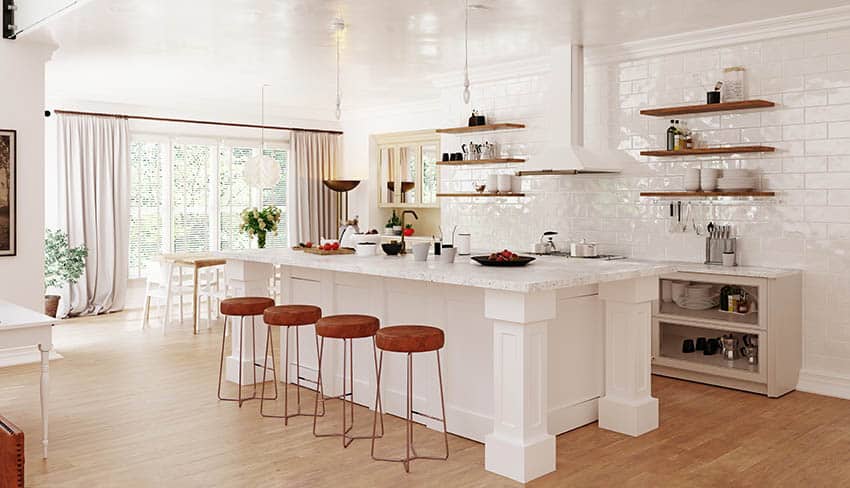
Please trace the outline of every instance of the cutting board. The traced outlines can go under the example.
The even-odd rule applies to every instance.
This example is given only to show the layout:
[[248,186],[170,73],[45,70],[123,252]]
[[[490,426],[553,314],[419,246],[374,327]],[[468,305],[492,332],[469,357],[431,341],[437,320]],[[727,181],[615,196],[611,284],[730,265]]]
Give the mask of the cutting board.
[[355,254],[355,250],[346,248],[342,248],[335,250],[328,250],[328,251],[317,248],[303,248],[302,250],[306,253],[321,255],[348,255]]

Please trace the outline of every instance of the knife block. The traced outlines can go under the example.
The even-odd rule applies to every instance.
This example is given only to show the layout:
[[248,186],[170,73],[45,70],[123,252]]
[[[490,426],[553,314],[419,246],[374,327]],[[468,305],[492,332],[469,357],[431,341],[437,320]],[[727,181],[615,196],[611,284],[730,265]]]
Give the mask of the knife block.
[[705,254],[705,264],[716,264],[721,265],[723,264],[722,257],[724,252],[732,252],[737,254],[737,238],[716,238],[706,237]]
[[0,487],[9,487],[24,488],[24,483],[25,448],[24,434],[21,430],[5,418],[0,415]]

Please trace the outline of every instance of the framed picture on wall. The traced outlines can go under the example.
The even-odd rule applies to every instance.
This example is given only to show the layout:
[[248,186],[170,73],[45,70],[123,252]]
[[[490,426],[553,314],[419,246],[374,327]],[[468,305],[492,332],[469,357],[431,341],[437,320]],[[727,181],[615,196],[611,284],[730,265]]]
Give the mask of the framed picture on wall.
[[15,186],[16,176],[16,130],[0,130],[0,256],[14,256],[16,252],[16,190]]

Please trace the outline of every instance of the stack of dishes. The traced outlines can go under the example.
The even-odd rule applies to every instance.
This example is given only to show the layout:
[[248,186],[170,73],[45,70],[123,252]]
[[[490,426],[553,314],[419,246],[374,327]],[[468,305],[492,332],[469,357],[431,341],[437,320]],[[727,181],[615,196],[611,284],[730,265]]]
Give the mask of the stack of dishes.
[[719,306],[720,299],[718,291],[715,285],[703,283],[696,283],[687,285],[680,296],[674,298],[675,303],[679,306],[683,308],[695,310],[705,310]]
[[700,188],[700,169],[696,168],[690,168],[686,170],[684,177],[684,187],[686,191],[698,191]]
[[727,169],[723,171],[723,176],[717,180],[717,189],[724,191],[742,191],[755,189],[756,183],[756,178],[752,176],[750,170],[744,169]]

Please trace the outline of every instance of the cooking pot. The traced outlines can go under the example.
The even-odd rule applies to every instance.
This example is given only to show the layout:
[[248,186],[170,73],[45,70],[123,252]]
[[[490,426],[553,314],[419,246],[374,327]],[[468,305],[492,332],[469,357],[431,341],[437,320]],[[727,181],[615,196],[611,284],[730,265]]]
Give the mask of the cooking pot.
[[598,245],[595,243],[590,243],[585,241],[587,240],[583,239],[577,243],[571,243],[570,248],[570,255],[573,257],[598,257]]

